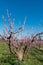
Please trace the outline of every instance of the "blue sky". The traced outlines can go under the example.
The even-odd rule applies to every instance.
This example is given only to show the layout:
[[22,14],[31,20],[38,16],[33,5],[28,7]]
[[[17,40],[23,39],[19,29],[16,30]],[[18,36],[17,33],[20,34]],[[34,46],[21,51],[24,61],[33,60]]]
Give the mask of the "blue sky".
[[[0,33],[2,33],[3,28],[2,15],[6,16],[6,9],[10,10],[8,11],[11,12],[12,16],[12,19],[14,16],[15,20],[15,23],[14,21],[15,25],[15,28],[18,27],[19,24],[21,26],[23,23],[25,16],[27,16],[26,24],[25,25],[25,29],[23,33],[23,35],[27,35],[28,32],[28,35],[35,33],[37,33],[43,31],[43,0],[0,0]],[[40,24],[41,24],[41,25],[40,26]]]

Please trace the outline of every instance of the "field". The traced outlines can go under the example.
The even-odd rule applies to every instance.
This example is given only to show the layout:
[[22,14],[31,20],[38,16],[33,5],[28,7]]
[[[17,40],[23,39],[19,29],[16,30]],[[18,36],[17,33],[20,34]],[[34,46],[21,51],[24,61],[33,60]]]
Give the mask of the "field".
[[43,47],[42,50],[40,50],[32,46],[30,49],[28,56],[28,58],[26,59],[24,59],[24,61],[19,62],[16,57],[9,52],[9,49],[6,43],[1,41],[0,42],[0,65],[43,65]]

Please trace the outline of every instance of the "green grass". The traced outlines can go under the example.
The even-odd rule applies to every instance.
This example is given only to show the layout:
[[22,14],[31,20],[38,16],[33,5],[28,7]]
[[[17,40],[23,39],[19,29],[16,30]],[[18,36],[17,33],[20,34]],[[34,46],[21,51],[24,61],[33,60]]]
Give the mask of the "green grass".
[[28,58],[27,59],[23,59],[25,60],[21,62],[18,61],[16,57],[9,52],[9,49],[6,43],[1,41],[0,42],[0,65],[43,65],[43,50],[40,50],[33,47],[30,48],[30,53],[29,51]]

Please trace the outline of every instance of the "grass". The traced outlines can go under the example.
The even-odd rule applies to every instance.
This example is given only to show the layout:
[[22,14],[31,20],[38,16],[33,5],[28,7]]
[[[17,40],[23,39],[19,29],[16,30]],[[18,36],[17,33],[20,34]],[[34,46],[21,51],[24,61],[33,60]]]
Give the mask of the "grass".
[[30,53],[29,51],[28,58],[27,59],[23,59],[25,60],[21,62],[18,61],[16,57],[9,52],[9,49],[6,43],[1,41],[0,42],[0,65],[43,65],[43,50],[37,49],[33,47],[30,48]]

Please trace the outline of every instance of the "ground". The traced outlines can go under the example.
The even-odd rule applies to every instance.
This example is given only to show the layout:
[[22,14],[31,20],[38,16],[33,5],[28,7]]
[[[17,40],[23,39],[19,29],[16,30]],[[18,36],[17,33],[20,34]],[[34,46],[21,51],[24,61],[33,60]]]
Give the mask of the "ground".
[[9,50],[8,45],[4,42],[0,41],[0,65],[43,65],[43,50],[38,49],[34,47],[31,47],[29,52],[28,57],[26,60],[25,58],[23,62],[22,60],[21,62],[17,60],[17,59],[14,55],[9,52]]

